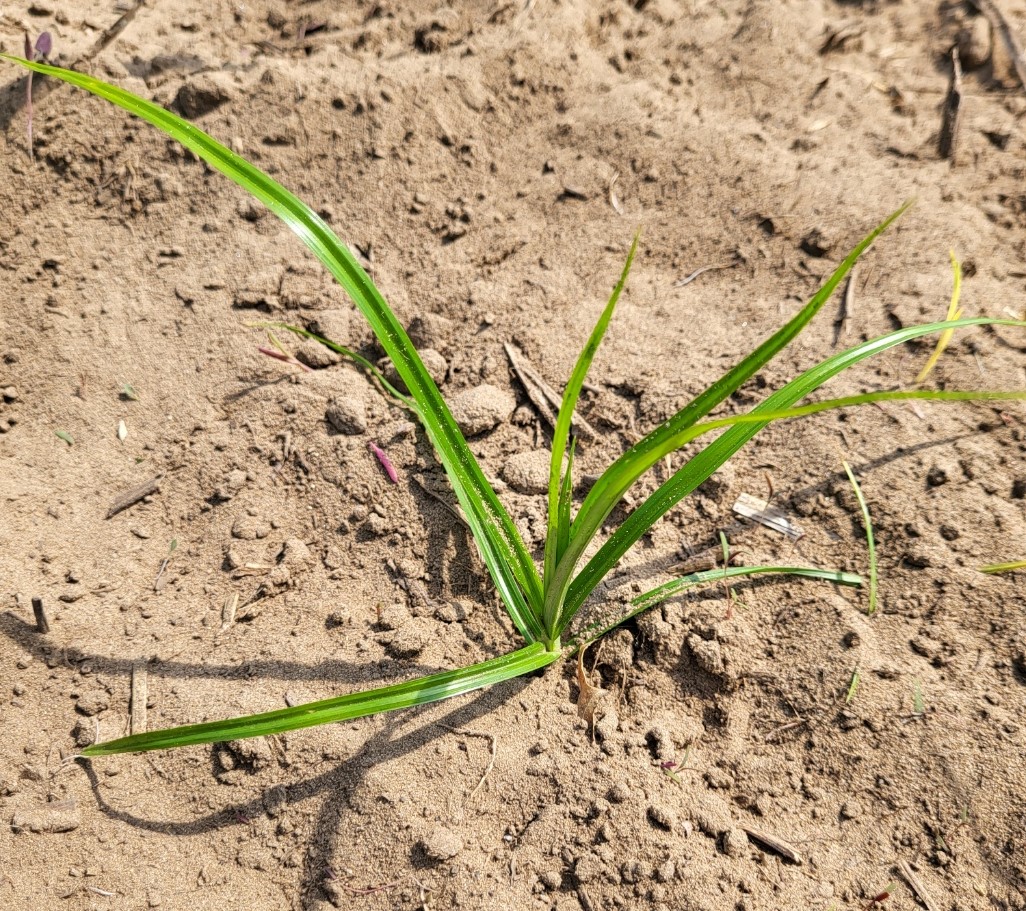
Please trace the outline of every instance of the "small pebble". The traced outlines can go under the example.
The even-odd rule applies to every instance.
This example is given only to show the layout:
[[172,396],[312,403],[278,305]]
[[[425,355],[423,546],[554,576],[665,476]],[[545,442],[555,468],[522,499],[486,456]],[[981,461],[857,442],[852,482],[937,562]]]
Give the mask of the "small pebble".
[[11,822],[12,829],[16,832],[28,831],[33,833],[42,834],[69,832],[79,827],[81,823],[81,814],[74,799],[46,804],[32,809],[16,812]]
[[308,546],[301,539],[293,537],[285,541],[279,556],[280,562],[294,572],[308,568],[313,562],[313,556]]
[[240,516],[232,526],[232,537],[243,540],[253,540],[265,538],[270,534],[271,528],[270,523],[258,517],[246,516]]
[[843,803],[840,809],[840,815],[842,819],[848,820],[855,819],[862,815],[862,806],[857,800],[853,799]]
[[509,393],[489,384],[484,384],[459,393],[453,398],[451,404],[452,414],[463,433],[470,437],[492,429],[510,418],[515,408],[515,401]]
[[366,432],[367,426],[365,406],[362,399],[351,396],[333,398],[329,403],[325,413],[326,422],[337,432],[346,435],[359,435]]
[[655,876],[658,882],[663,883],[668,883],[672,881],[676,874],[676,866],[674,860],[667,860],[656,869]]
[[404,660],[416,657],[426,647],[428,637],[421,629],[411,624],[397,630],[385,647],[388,654],[398,660]]
[[295,356],[300,362],[314,369],[323,369],[340,363],[342,359],[341,355],[317,341],[306,339],[296,347]]
[[455,832],[443,826],[437,826],[428,836],[423,839],[420,844],[426,856],[431,860],[438,862],[453,858],[463,850],[463,842]]
[[734,858],[738,858],[743,856],[749,844],[746,833],[741,828],[733,827],[724,834],[722,841],[722,848],[724,853],[728,856]]
[[105,691],[97,689],[84,692],[79,698],[76,704],[76,710],[82,714],[90,717],[96,715],[105,710],[109,707],[109,696]]
[[667,808],[658,804],[651,804],[647,810],[647,816],[651,822],[660,827],[671,831],[675,828],[677,821],[675,814]]
[[550,454],[545,450],[530,450],[516,454],[507,459],[503,469],[503,478],[515,491],[526,494],[542,494],[548,491],[550,464]]

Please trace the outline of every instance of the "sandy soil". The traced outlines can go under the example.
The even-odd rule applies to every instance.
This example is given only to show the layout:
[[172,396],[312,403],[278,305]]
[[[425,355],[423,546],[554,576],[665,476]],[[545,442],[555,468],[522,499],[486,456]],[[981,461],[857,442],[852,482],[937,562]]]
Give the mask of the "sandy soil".
[[[270,215],[160,134],[80,92],[36,82],[35,160],[28,160],[22,74],[8,66],[0,79],[0,555],[0,905],[9,909],[641,908],[686,909],[1026,908],[1026,646],[1022,576],[984,577],[980,564],[1022,558],[1026,530],[1024,406],[892,405],[775,426],[650,533],[593,601],[617,601],[727,536],[742,556],[864,571],[866,543],[841,458],[858,470],[878,528],[882,610],[867,619],[865,593],[798,581],[743,585],[731,619],[720,588],[663,606],[614,635],[597,657],[597,673],[619,693],[618,722],[594,733],[577,717],[572,666],[438,706],[257,741],[61,766],[78,745],[127,730],[132,680],[150,729],[277,707],[495,656],[517,644],[464,528],[445,505],[447,485],[421,433],[356,370],[300,348],[320,369],[306,373],[258,354],[264,335],[244,324],[267,316],[302,322],[377,357],[369,330],[300,243]],[[910,195],[919,202],[861,265],[847,321],[832,302],[806,336],[729,403],[736,410],[838,347],[944,313],[950,293],[949,249],[966,263],[966,312],[1022,315],[1026,285],[1025,94],[992,46],[984,21],[958,3],[783,0],[419,3],[176,2],[147,5],[103,44],[125,6],[38,0],[8,4],[0,17],[0,47],[20,53],[23,29],[54,34],[54,55],[186,113],[317,206],[355,248],[420,343],[437,351],[448,397],[486,382],[515,398],[516,408],[471,445],[530,541],[541,535],[543,503],[514,456],[547,446],[547,428],[510,371],[503,344],[513,343],[559,389],[641,225],[642,251],[581,408],[600,436],[580,450],[581,471],[593,474],[779,325],[871,226]],[[930,381],[949,388],[1023,388],[1026,335],[1002,329],[957,337]],[[897,349],[831,384],[837,394],[913,383],[930,347]],[[960,40],[966,74],[954,164],[937,153],[950,47]],[[731,514],[738,493],[767,496],[806,532],[797,543]],[[107,520],[113,497],[158,475],[160,492]],[[401,478],[392,486],[367,447],[385,446]],[[1014,30],[1026,33],[1026,1],[1001,0]],[[340,433],[328,417],[340,402],[363,416]],[[36,632],[30,598],[43,598],[51,632]],[[768,844],[775,837],[801,854],[796,864]],[[223,625],[222,606],[236,595],[235,621]]]

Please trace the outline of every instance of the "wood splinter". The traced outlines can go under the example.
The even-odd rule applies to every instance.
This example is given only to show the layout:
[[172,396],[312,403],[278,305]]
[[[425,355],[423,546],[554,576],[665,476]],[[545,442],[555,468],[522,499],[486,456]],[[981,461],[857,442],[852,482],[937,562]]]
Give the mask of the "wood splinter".
[[37,630],[39,633],[46,634],[50,632],[50,626],[41,597],[32,597],[31,602]]
[[800,865],[804,862],[800,852],[788,842],[762,831],[748,827],[743,827],[747,835],[753,840],[758,842],[774,851],[793,863]]
[[957,47],[952,47],[951,52],[952,72],[943,107],[943,116],[939,139],[939,153],[941,157],[949,159],[955,165],[959,136],[959,129],[961,120],[962,92],[962,73],[960,60]]
[[930,911],[940,911],[940,907],[926,890],[922,882],[915,874],[908,863],[904,860],[899,860],[898,865],[899,869],[913,891],[926,908]]
[[146,497],[159,491],[163,475],[158,475],[142,484],[119,495],[115,498],[106,515],[108,519],[141,501]]

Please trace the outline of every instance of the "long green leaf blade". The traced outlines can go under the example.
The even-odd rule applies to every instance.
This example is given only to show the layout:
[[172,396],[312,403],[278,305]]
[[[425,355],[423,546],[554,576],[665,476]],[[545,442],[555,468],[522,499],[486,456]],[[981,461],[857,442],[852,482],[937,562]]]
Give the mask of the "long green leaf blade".
[[[545,547],[544,578],[550,578],[557,564],[560,538],[568,536],[568,529],[560,536],[560,486],[563,461],[569,441],[574,411],[589,369],[600,344],[605,334],[628,277],[637,249],[640,236],[639,232],[635,234],[619,279],[604,309],[576,363],[565,389],[553,433],[548,494],[548,526]],[[544,611],[544,625],[551,631],[558,605],[546,601]]]
[[626,491],[666,453],[667,441],[698,421],[735,391],[793,341],[822,308],[859,259],[882,233],[910,207],[910,200],[892,213],[858,244],[811,299],[792,319],[734,367],[713,383],[675,415],[621,455],[599,479],[586,496],[571,529],[571,542],[559,563],[554,577],[546,573],[546,601],[562,601],[578,563],[590,543]]
[[[876,611],[877,607],[877,587],[878,583],[875,539],[872,522],[867,502],[860,485],[847,460],[842,460],[842,465],[847,475],[854,492],[862,514],[866,536],[869,559],[869,600],[867,612],[871,617]],[[1025,392],[1022,397],[1026,397]]]
[[702,571],[687,575],[663,584],[630,600],[631,610],[611,622],[599,621],[583,629],[567,647],[566,653],[592,642],[641,613],[690,588],[718,581],[768,574],[782,574],[813,579],[851,586],[859,586],[863,583],[860,575],[845,572],[801,567],[759,565],[747,567],[728,567]]
[[[667,511],[704,481],[781,412],[786,412],[791,406],[846,369],[876,354],[915,338],[935,332],[978,325],[1026,327],[1026,321],[975,317],[909,327],[887,334],[835,355],[803,373],[767,398],[743,420],[722,419],[739,425],[731,428],[697,454],[646,499],[604,543],[569,586],[560,622],[566,625],[587,596],[630,547]],[[998,393],[1002,396],[1019,397],[1017,393]],[[912,398],[926,390],[916,390]],[[985,393],[980,396],[986,398],[995,395]],[[803,407],[818,409],[817,405]],[[573,540],[568,553],[574,548]]]
[[570,530],[573,488],[573,467],[577,441],[575,437],[571,442],[567,462],[567,467],[561,482],[559,494],[558,517],[556,536],[557,545],[556,552],[557,561],[565,550],[568,543]]
[[1009,562],[992,564],[985,565],[979,568],[979,572],[990,574],[998,574],[1008,572],[1013,572],[1019,570],[1026,569],[1026,560],[1021,560]]
[[426,704],[461,695],[535,671],[558,659],[560,653],[546,651],[542,643],[534,643],[515,652],[462,669],[444,672],[393,685],[273,711],[219,721],[177,727],[134,735],[93,745],[81,751],[81,756],[96,757],[122,753],[133,753],[268,735]]
[[361,310],[420,409],[421,419],[463,508],[485,562],[505,604],[521,633],[531,642],[543,637],[537,615],[542,611],[541,578],[513,522],[491,488],[412,343],[380,293],[349,250],[318,214],[277,182],[189,122],[136,95],[84,74],[0,53],[1,58],[84,89],[149,122],[179,142],[265,204],[313,251]]

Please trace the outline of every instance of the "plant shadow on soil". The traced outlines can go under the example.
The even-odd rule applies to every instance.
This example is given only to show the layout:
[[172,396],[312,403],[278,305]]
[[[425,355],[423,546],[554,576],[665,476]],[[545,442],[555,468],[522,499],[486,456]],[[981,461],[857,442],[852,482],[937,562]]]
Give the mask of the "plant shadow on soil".
[[[393,733],[407,712],[389,721],[383,729],[372,735],[353,756],[320,775],[286,786],[288,804],[294,804],[324,795],[304,856],[299,892],[308,902],[318,898],[335,862],[337,840],[334,829],[339,816],[345,812],[348,801],[362,783],[368,771],[378,764],[403,758],[429,744],[437,738],[489,715],[527,686],[531,678],[519,678],[481,692],[468,704],[458,705],[440,719],[427,722],[415,730],[392,739]],[[87,775],[98,809],[111,819],[144,830],[168,836],[189,836],[207,833],[232,826],[246,825],[249,819],[265,812],[263,795],[228,806],[201,818],[184,822],[145,819],[110,805],[101,794],[99,779],[91,761],[81,759],[78,764]]]

